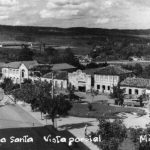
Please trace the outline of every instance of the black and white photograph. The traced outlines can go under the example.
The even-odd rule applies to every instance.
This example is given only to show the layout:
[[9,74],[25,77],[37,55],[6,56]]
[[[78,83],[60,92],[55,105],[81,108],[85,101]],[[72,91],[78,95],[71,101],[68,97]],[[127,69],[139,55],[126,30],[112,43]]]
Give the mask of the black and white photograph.
[[150,0],[0,0],[0,150],[150,150]]

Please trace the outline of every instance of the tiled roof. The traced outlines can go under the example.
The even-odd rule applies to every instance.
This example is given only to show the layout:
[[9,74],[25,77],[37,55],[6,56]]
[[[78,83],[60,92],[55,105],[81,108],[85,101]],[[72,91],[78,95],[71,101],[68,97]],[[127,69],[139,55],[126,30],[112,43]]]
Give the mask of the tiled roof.
[[136,87],[143,88],[150,88],[150,79],[138,78],[127,78],[119,84],[122,86]]
[[120,66],[111,65],[109,66],[97,69],[95,72],[95,74],[104,75],[120,75],[132,73],[131,71],[121,68]]
[[[67,80],[68,77],[68,73],[65,71],[57,71],[53,72],[53,78],[56,79]],[[52,72],[48,73],[43,76],[43,78],[47,78],[52,79]]]
[[89,69],[83,70],[83,72],[90,75],[95,75],[93,74],[101,68],[91,68],[93,69]]
[[52,64],[53,67],[52,68],[53,71],[61,70],[74,69],[75,69],[75,67],[69,64],[65,63],[61,63],[59,64]]
[[11,62],[3,65],[4,68],[11,68],[18,69],[21,65],[22,64],[23,64],[29,69],[34,66],[39,64],[38,63],[37,61],[19,61],[17,62]]

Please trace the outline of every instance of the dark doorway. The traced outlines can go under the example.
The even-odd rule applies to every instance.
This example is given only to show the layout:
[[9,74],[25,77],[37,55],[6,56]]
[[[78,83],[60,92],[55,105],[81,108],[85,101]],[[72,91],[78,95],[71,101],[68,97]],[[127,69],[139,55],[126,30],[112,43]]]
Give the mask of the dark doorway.
[[103,85],[102,87],[102,91],[104,94],[105,89],[105,85]]
[[78,89],[80,92],[85,92],[86,91],[86,87],[84,86],[79,86]]
[[132,92],[132,89],[129,89],[129,93],[131,96]]
[[138,95],[139,93],[138,89],[135,89],[135,94]]

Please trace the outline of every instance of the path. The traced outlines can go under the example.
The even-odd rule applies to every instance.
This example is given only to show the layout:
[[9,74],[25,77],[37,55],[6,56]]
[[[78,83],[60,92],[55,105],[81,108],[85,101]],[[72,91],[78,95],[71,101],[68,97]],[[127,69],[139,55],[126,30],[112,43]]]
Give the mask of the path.
[[[88,124],[88,133],[92,132],[91,131],[95,132],[98,128],[98,121],[96,119],[90,118],[86,118],[72,117],[68,116],[70,117],[62,118],[57,119],[57,122],[58,130],[62,130],[66,129],[76,137],[80,138],[84,138],[84,130],[85,124]],[[26,104],[26,106],[23,106],[23,105],[19,103],[19,106],[26,111],[30,113],[30,115],[31,115],[37,119],[38,121],[44,125],[46,125],[47,122],[47,124],[52,125],[51,119],[46,122],[46,120],[41,120],[41,117],[40,112],[32,112],[30,106],[31,105]],[[100,150],[96,145],[90,142],[85,142],[85,141],[83,142],[89,149],[94,150]]]

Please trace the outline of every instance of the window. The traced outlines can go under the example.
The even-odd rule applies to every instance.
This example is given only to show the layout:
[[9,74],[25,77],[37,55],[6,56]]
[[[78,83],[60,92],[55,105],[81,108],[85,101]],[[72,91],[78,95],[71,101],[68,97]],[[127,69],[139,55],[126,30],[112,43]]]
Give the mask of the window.
[[63,89],[63,81],[61,81],[61,89]]
[[135,94],[138,95],[139,93],[138,89],[135,89]]
[[105,90],[105,85],[102,86],[103,90]]
[[129,89],[129,94],[132,94],[132,89]]
[[108,86],[108,92],[110,90],[110,86]]
[[100,89],[100,85],[97,85],[97,89]]
[[25,74],[25,70],[22,70],[22,78],[24,78]]

